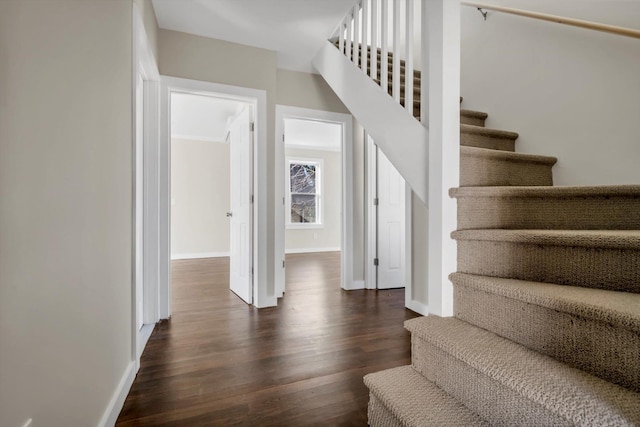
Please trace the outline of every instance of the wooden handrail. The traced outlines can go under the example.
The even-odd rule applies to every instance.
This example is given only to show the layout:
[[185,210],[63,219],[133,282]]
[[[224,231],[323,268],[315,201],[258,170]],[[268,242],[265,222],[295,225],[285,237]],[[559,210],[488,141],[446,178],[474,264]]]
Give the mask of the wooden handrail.
[[493,5],[472,1],[461,1],[461,4],[475,8],[484,9],[547,21],[604,32],[619,35],[640,39],[640,30],[604,24],[583,20],[563,17],[542,13]]

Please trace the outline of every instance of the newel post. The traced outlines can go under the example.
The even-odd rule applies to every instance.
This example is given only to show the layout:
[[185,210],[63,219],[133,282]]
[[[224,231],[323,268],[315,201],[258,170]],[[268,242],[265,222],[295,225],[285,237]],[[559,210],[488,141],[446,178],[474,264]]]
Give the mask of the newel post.
[[428,68],[423,68],[423,76],[428,75],[428,83],[423,81],[423,88],[428,87],[429,170],[428,219],[428,303],[429,313],[442,316],[451,316],[453,312],[453,289],[447,275],[457,270],[457,249],[455,241],[451,239],[450,233],[456,229],[457,219],[456,201],[448,197],[448,189],[459,186],[460,129],[460,0],[422,0],[423,12],[427,14],[422,21],[427,23],[427,32],[423,31],[423,43],[428,51]]

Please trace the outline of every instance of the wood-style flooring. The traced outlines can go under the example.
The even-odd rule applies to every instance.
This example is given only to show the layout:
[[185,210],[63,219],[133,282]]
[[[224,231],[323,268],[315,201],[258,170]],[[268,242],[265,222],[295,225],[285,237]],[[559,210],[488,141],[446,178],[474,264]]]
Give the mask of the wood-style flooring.
[[279,300],[278,307],[258,310],[247,305],[228,289],[229,258],[174,261],[172,265],[173,316],[157,325],[142,356],[140,369],[117,422],[117,426],[225,426],[229,425],[268,426],[344,425],[367,426],[368,392],[362,381],[364,374],[410,363],[410,336],[403,328],[403,321],[417,315],[404,308],[404,289],[343,291],[339,287],[339,253],[287,255],[287,286],[285,297]]

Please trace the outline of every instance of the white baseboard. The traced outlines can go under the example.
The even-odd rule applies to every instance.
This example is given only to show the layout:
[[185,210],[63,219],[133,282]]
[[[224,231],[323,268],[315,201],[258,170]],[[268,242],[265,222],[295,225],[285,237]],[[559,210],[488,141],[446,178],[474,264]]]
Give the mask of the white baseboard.
[[324,248],[309,248],[289,249],[285,249],[285,254],[296,254],[304,253],[327,252],[337,252],[341,251],[341,247],[326,247]]
[[180,260],[191,259],[208,258],[229,257],[231,253],[227,252],[207,252],[205,253],[197,253],[175,254],[171,254],[171,260]]
[[346,286],[342,286],[342,289],[349,291],[354,290],[358,290],[365,289],[365,283],[362,279],[358,281],[350,281],[352,282],[346,284]]
[[427,305],[415,300],[411,300],[406,304],[406,308],[407,308],[415,312],[424,316],[426,316],[429,314],[428,305]]
[[113,427],[115,424],[124,404],[126,398],[130,390],[135,378],[135,362],[131,361],[128,365],[100,421],[98,424],[99,427]]

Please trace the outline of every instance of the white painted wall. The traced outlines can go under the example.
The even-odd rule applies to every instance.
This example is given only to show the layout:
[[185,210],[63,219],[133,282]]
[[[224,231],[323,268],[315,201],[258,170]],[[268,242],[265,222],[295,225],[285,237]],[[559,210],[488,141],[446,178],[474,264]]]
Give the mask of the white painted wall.
[[229,145],[223,142],[185,140],[173,138],[171,142],[171,204],[171,253],[172,259],[196,258],[228,255],[230,246],[229,238],[230,234],[229,221],[226,215],[230,205],[229,156]]
[[[341,171],[341,153],[332,151],[297,149],[285,147],[285,157],[293,159],[318,159],[323,161],[322,180],[322,207],[323,223],[321,228],[310,228],[306,229],[294,228],[286,228],[285,235],[285,252],[292,253],[340,250],[341,226],[341,190],[342,186]],[[289,165],[285,161],[285,166]]]
[[[489,11],[486,23],[475,9],[462,7],[462,66],[461,93],[464,98],[463,107],[488,112],[487,126],[515,131],[520,134],[515,147],[520,152],[557,156],[560,160],[554,168],[554,183],[562,185],[635,184],[640,183],[640,131],[637,124],[640,113],[640,42],[634,39]],[[585,1],[577,0],[569,2],[519,0],[508,2],[508,6],[611,24],[640,28],[640,2]],[[506,1],[494,1],[495,4],[507,5]]]
[[121,381],[134,374],[132,335],[132,1],[0,1],[0,9],[0,187],[0,409],[0,426],[22,426],[29,417],[37,427],[98,426]]

